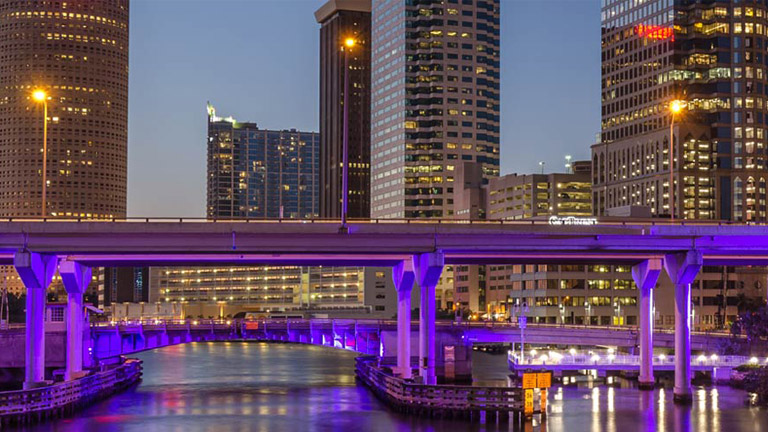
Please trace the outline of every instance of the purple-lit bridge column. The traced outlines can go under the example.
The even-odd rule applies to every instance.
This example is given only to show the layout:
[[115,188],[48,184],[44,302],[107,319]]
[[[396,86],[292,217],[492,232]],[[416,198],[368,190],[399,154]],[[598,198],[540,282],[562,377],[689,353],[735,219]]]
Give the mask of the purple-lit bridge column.
[[84,320],[83,307],[83,295],[86,290],[91,279],[92,272],[91,268],[72,261],[62,260],[59,265],[59,272],[68,295],[67,337],[66,368],[65,380],[72,380],[82,376],[83,353],[83,324]]
[[401,262],[393,268],[393,279],[398,295],[397,320],[397,363],[396,372],[406,379],[412,378],[412,370],[410,362],[411,358],[411,295],[415,278],[413,267],[413,261],[409,259]]
[[435,365],[436,361],[435,338],[435,310],[436,306],[435,295],[435,289],[444,267],[444,256],[441,252],[413,255],[413,262],[414,268],[420,288],[420,310],[419,345],[420,349],[419,360],[419,370],[425,384],[432,385],[436,384]]
[[45,327],[44,318],[46,298],[46,292],[56,270],[57,259],[56,255],[46,255],[20,250],[14,254],[14,266],[26,289],[26,340],[25,373],[24,389],[28,389],[40,386],[44,380],[45,364]]
[[703,261],[701,252],[695,251],[690,251],[686,253],[666,255],[664,259],[664,266],[671,280],[675,286],[675,372],[674,401],[679,402],[688,402],[692,401],[691,384],[691,363],[690,354],[691,348],[690,344],[691,310],[690,295],[691,285],[702,266]]
[[635,283],[640,293],[639,312],[640,360],[640,370],[638,382],[640,389],[653,389],[655,384],[653,368],[653,329],[654,325],[653,318],[653,290],[658,280],[662,267],[661,259],[656,258],[644,261],[632,267],[632,275]]

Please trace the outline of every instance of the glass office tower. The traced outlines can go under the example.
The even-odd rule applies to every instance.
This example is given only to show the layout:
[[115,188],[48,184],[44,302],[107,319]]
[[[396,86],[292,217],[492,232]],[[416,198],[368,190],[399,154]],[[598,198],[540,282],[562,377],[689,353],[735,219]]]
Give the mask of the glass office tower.
[[500,55],[499,0],[374,0],[372,19],[373,54],[372,58],[371,215],[375,218],[449,218],[453,212],[454,172],[458,164],[468,161],[480,163],[486,179],[499,175]]

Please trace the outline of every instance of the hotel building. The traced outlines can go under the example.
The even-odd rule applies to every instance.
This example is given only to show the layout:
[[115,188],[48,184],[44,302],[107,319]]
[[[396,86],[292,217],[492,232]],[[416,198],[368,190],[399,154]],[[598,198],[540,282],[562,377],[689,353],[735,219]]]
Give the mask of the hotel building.
[[[615,208],[627,206],[648,206],[653,216],[741,222],[766,222],[766,131],[768,117],[765,49],[768,45],[768,12],[764,1],[638,0],[602,0],[602,130],[600,142],[592,147],[593,177],[593,204],[597,216],[610,214]],[[705,267],[693,287],[692,299],[699,326],[723,326],[736,317],[744,297],[765,302],[768,272],[763,268],[735,268]],[[670,108],[675,99],[685,108],[673,115]],[[670,200],[670,176],[673,180]],[[670,154],[670,133],[673,138]]]

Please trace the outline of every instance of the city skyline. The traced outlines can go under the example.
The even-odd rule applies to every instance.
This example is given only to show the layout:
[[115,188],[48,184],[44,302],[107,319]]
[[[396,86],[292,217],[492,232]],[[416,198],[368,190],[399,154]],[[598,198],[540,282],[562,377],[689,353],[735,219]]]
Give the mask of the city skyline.
[[[173,8],[173,2],[136,2],[132,5],[130,97],[129,114],[129,216],[205,216],[205,131],[199,125],[204,124],[206,100],[215,104],[222,115],[250,119],[264,128],[319,130],[318,97],[318,27],[313,14],[324,1],[233,2],[243,13],[231,14],[231,8],[215,8],[195,1],[183,9]],[[542,159],[547,171],[564,171],[564,154],[585,160],[599,128],[599,3],[595,1],[501,1],[502,53],[501,174],[537,172]],[[536,29],[536,17],[554,20],[559,25],[545,32]],[[271,24],[288,20],[296,24],[286,28]],[[177,19],[170,23],[163,19],[172,9]],[[555,128],[547,126],[553,119],[568,126]],[[301,55],[286,54],[282,47],[289,47]],[[567,109],[574,104],[585,107],[579,110]],[[268,37],[276,43],[262,43]],[[284,69],[300,71],[285,74]]]

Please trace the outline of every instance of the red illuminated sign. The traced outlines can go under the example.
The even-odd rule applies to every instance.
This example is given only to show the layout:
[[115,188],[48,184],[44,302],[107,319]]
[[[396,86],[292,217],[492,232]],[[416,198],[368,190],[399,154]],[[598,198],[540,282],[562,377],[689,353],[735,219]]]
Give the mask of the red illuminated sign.
[[644,25],[640,24],[635,27],[635,31],[638,36],[653,40],[667,40],[674,41],[674,29],[671,27],[666,27],[655,25]]

